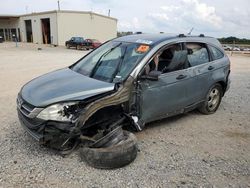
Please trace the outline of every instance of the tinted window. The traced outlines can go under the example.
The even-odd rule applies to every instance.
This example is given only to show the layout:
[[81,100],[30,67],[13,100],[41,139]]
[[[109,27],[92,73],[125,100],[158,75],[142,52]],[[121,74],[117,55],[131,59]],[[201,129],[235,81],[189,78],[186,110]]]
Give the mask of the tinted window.
[[182,44],[180,43],[176,44],[174,44],[169,46],[162,51],[157,54],[156,53],[156,57],[159,53],[158,63],[158,67],[157,64],[157,58],[154,57],[152,61],[149,63],[148,68],[146,66],[146,73],[157,69],[157,70],[162,72],[163,73],[171,72],[183,69],[187,67],[187,50],[183,49]]
[[[187,50],[182,48],[182,44],[178,43],[180,44],[175,44],[170,46],[165,50],[163,52],[161,56],[160,57],[160,64],[162,60],[165,60],[166,64],[163,70],[161,71],[164,73],[171,72],[179,70],[184,69],[186,68],[187,56]],[[167,59],[164,59],[164,57],[167,57]]]
[[84,39],[80,37],[76,37],[75,40],[77,42],[83,42],[84,40]]
[[214,60],[216,60],[224,57],[224,54],[218,49],[212,46],[209,46],[209,48],[212,54]]
[[205,44],[199,43],[187,43],[186,45],[188,53],[188,60],[190,64],[190,66],[195,66],[209,62],[209,55]]

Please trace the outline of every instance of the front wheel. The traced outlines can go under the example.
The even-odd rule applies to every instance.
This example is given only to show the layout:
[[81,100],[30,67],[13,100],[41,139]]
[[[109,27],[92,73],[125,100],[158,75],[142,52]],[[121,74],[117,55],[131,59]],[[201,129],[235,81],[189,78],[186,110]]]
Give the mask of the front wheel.
[[76,47],[77,50],[80,50],[81,48],[80,44],[79,46],[78,44]]
[[223,94],[222,88],[220,84],[215,84],[209,91],[208,93],[205,101],[198,109],[201,113],[206,114],[211,114],[215,113],[219,106],[220,105]]

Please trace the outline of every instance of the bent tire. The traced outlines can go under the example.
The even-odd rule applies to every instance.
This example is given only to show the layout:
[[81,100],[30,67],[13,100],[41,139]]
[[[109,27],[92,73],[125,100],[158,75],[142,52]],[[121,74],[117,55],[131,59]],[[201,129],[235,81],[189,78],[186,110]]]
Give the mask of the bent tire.
[[222,88],[220,84],[215,84],[209,91],[208,93],[205,101],[198,109],[201,113],[206,114],[212,114],[216,112],[221,102],[222,96],[223,96],[223,92]]
[[137,148],[136,138],[132,133],[125,131],[124,132],[124,139],[120,142],[117,144],[104,148],[95,148],[85,147],[80,150],[80,153],[81,159],[91,166],[96,168],[105,169],[112,169],[122,167],[130,163],[136,158],[137,154],[138,146]]
[[124,139],[124,133],[121,127],[122,126],[120,126],[116,128],[110,132],[106,135],[99,139],[90,146],[90,147],[94,148],[109,147],[109,146],[117,144],[119,142]]

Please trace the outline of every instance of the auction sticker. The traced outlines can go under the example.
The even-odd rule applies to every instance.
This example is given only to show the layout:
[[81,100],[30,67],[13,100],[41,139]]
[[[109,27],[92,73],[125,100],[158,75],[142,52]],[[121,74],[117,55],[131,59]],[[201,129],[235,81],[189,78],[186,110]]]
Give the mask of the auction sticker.
[[137,53],[144,53],[148,51],[149,50],[149,46],[147,45],[140,45],[136,50]]

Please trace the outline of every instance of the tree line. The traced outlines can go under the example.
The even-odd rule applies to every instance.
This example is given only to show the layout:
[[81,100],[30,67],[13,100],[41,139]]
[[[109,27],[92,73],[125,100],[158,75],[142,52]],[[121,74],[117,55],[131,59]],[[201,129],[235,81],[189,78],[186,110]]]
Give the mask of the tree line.
[[222,38],[218,38],[219,41],[224,44],[250,44],[250,40],[245,38],[241,39],[236,37],[230,36],[232,37]]

